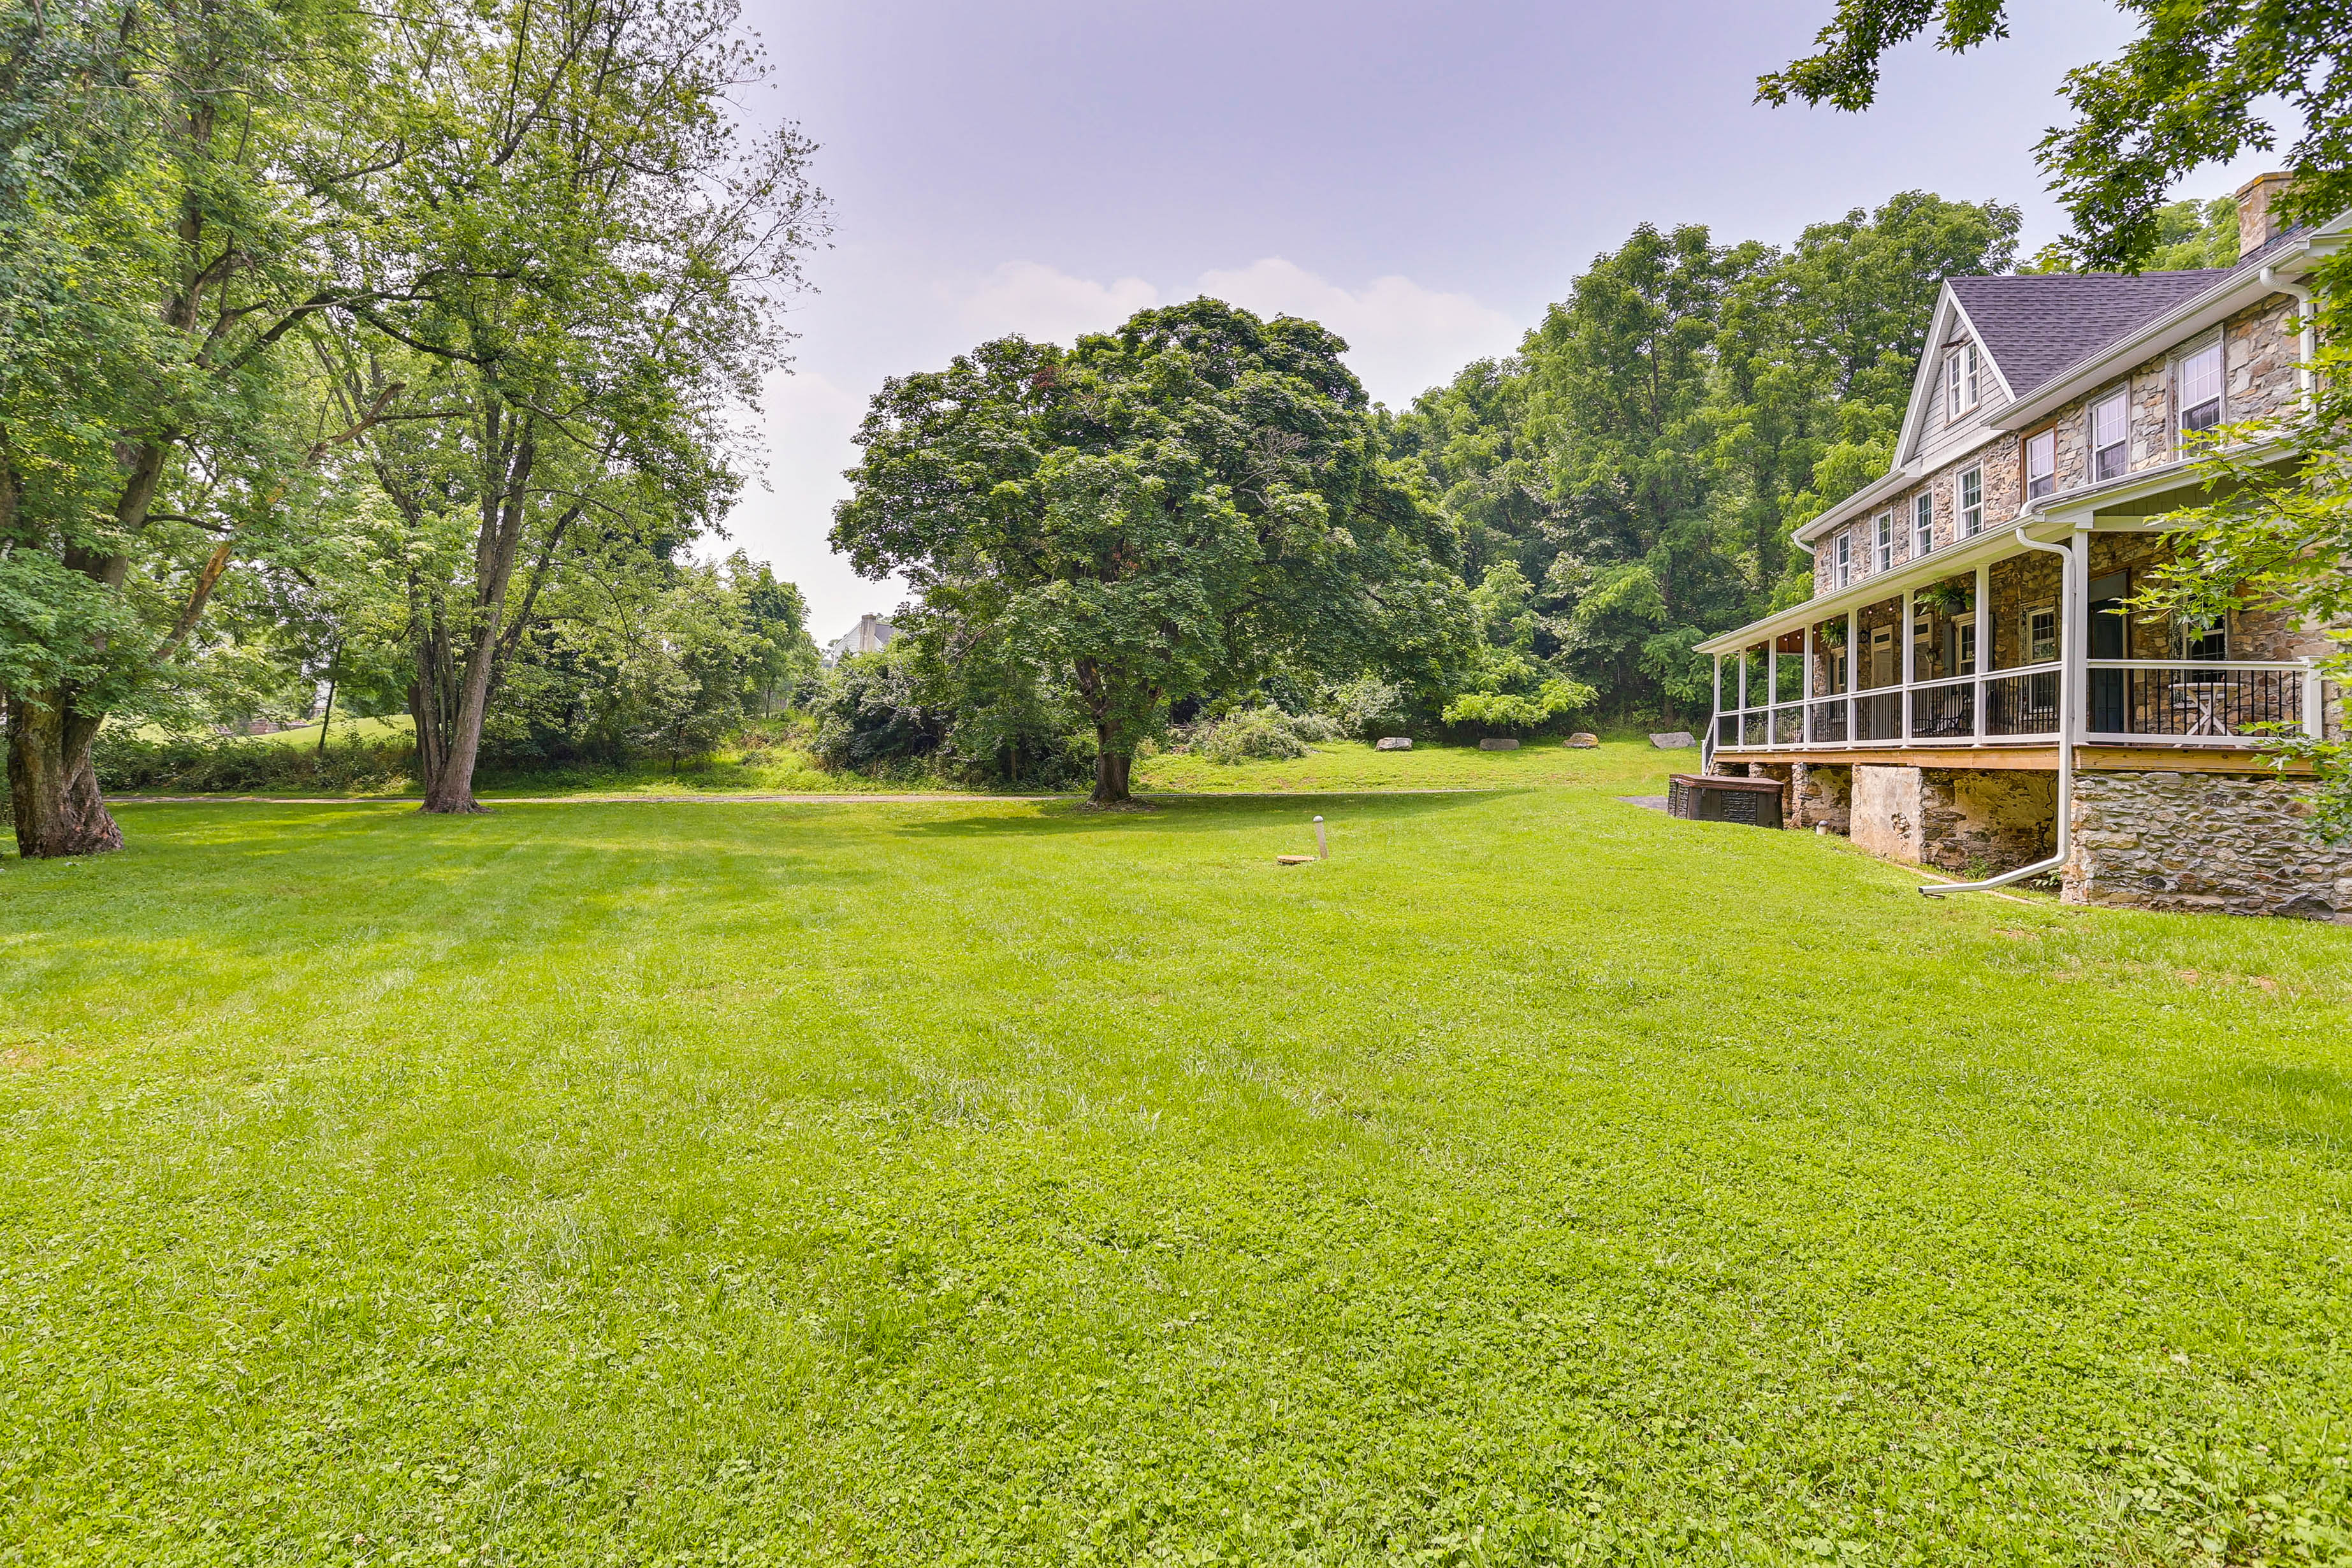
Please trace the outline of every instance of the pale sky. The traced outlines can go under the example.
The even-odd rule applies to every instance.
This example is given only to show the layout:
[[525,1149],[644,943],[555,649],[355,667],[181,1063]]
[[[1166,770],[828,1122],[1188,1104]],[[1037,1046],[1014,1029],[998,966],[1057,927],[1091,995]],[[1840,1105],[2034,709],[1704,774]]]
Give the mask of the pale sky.
[[[1647,0],[1640,5],[1297,0],[745,0],[775,68],[773,85],[742,100],[747,119],[794,119],[819,145],[814,174],[835,205],[835,243],[809,267],[818,290],[795,307],[796,367],[768,387],[758,477],[729,521],[732,541],[803,586],[820,643],[900,601],[899,585],[862,581],[824,543],[866,402],[887,375],[941,367],[952,354],[1010,331],[1058,342],[1115,325],[1138,308],[1212,294],[1262,312],[1311,316],[1349,340],[1351,364],[1375,397],[1398,407],[1475,357],[1507,353],[1578,273],[1641,222],[1707,224],[1720,240],[1790,241],[1802,227],[1911,188],[2022,204],[2027,253],[2064,228],[2031,157],[2067,68],[2108,56],[2130,34],[2113,6],[2092,0],[2032,0],[2010,40],[1958,58],[1914,44],[1892,58],[1877,109],[1864,116],[1752,105],[1754,77],[1803,52],[1834,0]],[[2268,164],[2263,158],[2199,176],[2181,194],[2218,195]]]

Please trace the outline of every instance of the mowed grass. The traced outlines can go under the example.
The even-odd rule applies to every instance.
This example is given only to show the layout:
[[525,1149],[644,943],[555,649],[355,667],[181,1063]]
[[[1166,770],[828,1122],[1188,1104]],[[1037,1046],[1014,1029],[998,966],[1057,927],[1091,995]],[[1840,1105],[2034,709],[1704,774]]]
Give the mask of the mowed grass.
[[[1087,815],[1062,805],[557,805],[429,820],[394,805],[131,806],[121,856],[0,867],[0,1561],[47,1563],[2211,1563],[2340,1556],[2352,1521],[2352,930],[2068,910],[2044,900],[1927,901],[1911,877],[1811,836],[1675,822],[1607,798],[1657,787],[1627,765],[1585,786],[1480,795],[1169,801],[1152,813]],[[1332,859],[1280,868],[1321,811]]]

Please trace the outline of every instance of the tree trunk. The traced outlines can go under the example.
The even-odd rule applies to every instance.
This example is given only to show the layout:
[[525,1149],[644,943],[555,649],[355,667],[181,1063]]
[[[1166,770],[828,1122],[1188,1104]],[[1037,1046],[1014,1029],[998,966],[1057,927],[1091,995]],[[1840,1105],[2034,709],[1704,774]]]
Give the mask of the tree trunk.
[[1098,730],[1098,747],[1095,773],[1095,785],[1089,803],[1097,805],[1122,804],[1129,802],[1130,756],[1116,754],[1109,747],[1108,727]]
[[9,737],[7,768],[15,829],[20,854],[28,858],[85,856],[118,850],[123,843],[120,826],[105,808],[91,758],[91,747],[101,721],[73,714],[64,692],[50,692],[46,702],[13,697],[8,704]]

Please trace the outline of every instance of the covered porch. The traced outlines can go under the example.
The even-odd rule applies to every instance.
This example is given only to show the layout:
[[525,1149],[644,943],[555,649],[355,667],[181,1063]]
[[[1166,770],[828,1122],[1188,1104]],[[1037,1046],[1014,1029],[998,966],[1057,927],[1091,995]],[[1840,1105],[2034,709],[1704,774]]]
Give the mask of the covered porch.
[[1892,753],[1936,767],[2053,767],[2063,744],[2133,752],[2162,751],[2198,760],[2239,759],[2282,726],[2317,737],[2327,721],[2328,696],[2311,658],[2286,656],[2294,638],[2259,615],[2232,616],[2230,625],[2187,626],[2130,613],[2124,606],[2172,552],[2164,532],[2145,519],[2095,519],[2030,528],[2031,545],[2006,531],[1937,552],[1700,646],[1715,658],[1711,752],[1728,760],[1830,760],[1822,753]]

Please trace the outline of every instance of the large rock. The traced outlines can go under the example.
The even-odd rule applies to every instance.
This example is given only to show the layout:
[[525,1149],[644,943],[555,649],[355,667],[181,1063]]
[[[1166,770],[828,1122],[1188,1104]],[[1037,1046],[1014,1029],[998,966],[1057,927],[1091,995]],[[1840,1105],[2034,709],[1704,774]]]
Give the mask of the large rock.
[[1376,742],[1375,749],[1380,752],[1404,752],[1412,750],[1413,743],[1410,737],[1392,736],[1380,738]]
[[1664,750],[1678,750],[1694,748],[1697,743],[1696,738],[1687,731],[1664,733],[1652,733],[1649,738],[1654,748]]
[[1577,732],[1568,737],[1564,743],[1567,747],[1578,749],[1591,749],[1599,747],[1601,743],[1599,737],[1590,732]]
[[1480,740],[1479,748],[1483,751],[1514,751],[1519,748],[1520,742],[1514,738],[1488,738]]

